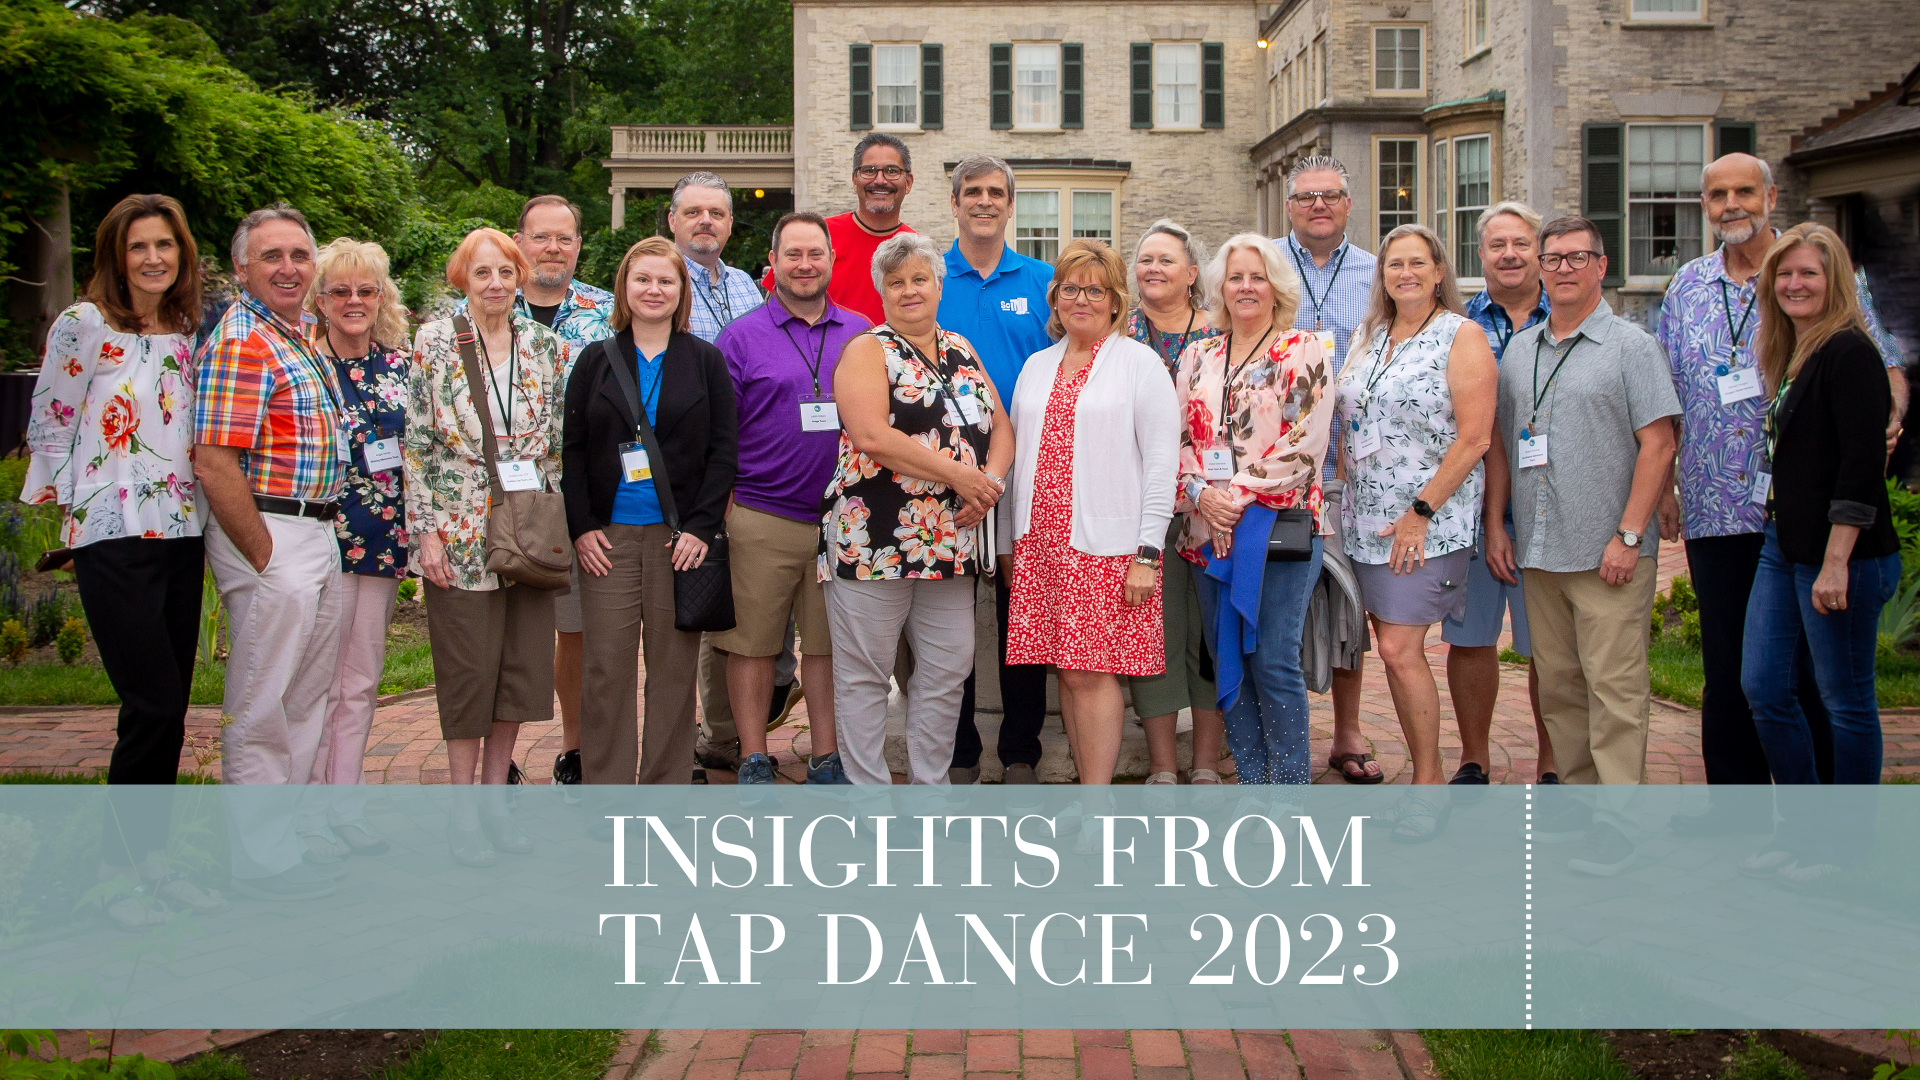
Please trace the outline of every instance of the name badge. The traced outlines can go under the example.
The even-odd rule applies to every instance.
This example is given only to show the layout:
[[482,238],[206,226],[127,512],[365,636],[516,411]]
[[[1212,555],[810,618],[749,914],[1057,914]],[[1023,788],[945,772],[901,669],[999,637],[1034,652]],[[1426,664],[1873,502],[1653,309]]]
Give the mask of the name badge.
[[1750,492],[1750,502],[1761,505],[1765,504],[1771,492],[1771,473],[1763,471],[1755,472],[1753,482]]
[[1548,459],[1547,438],[1544,434],[1533,436],[1523,433],[1518,444],[1519,467],[1524,468],[1540,466],[1546,464]]
[[1201,454],[1204,478],[1209,481],[1220,480],[1230,480],[1235,472],[1232,449],[1227,446],[1217,445],[1203,450]]
[[346,465],[352,465],[352,426],[350,422],[344,415],[336,416],[336,455],[339,462]]
[[970,386],[961,386],[949,400],[946,405],[949,422],[957,426],[964,424],[979,424],[984,415],[979,399],[972,393]]
[[1353,433],[1350,443],[1350,452],[1354,458],[1364,458],[1372,455],[1381,449],[1382,439],[1378,424],[1359,425],[1358,421],[1354,421],[1352,428]]
[[399,437],[390,437],[382,439],[370,441],[364,447],[367,467],[370,472],[381,472],[402,468],[402,457]]
[[621,461],[623,480],[636,483],[651,479],[650,459],[643,443],[629,442],[620,445],[619,450]]
[[1715,376],[1722,406],[1729,406],[1737,402],[1760,396],[1762,391],[1758,368],[1745,368],[1731,371]]
[[802,398],[799,402],[799,409],[801,428],[802,432],[837,431],[840,425],[838,419],[837,404],[829,399]]
[[497,464],[503,489],[509,491],[539,490],[543,484],[537,461],[530,459],[518,459],[516,460],[499,460]]

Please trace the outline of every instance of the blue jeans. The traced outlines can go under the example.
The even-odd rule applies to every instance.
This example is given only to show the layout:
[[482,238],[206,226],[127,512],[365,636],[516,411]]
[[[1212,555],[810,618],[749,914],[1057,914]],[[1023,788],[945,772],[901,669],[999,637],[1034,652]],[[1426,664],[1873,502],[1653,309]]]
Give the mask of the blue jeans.
[[[1260,597],[1257,651],[1245,655],[1243,680],[1235,704],[1225,712],[1226,737],[1241,784],[1309,784],[1309,710],[1301,656],[1301,643],[1308,602],[1321,573],[1322,540],[1314,537],[1312,558],[1303,562],[1266,562]],[[1226,586],[1202,573],[1195,576],[1209,651],[1216,651],[1216,617]]]

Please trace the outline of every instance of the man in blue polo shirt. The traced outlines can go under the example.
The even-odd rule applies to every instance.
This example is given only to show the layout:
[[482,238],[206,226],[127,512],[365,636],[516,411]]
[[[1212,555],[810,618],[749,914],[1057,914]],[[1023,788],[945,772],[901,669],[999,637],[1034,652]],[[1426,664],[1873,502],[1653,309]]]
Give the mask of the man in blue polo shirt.
[[[945,281],[938,314],[940,326],[965,336],[974,346],[1003,402],[1009,399],[1026,358],[1049,346],[1047,293],[1054,273],[1048,264],[1013,251],[1006,245],[1006,232],[1012,219],[1015,181],[1012,169],[1000,158],[977,154],[958,163],[953,171],[951,205],[956,224],[956,242],[946,255]],[[1007,783],[1038,783],[1035,769],[1041,757],[1040,731],[1045,720],[1047,679],[1045,666],[1005,664],[1009,593],[1005,569],[994,579],[999,636],[999,676],[1003,715],[997,747]],[[975,679],[971,675],[966,683],[949,778],[954,783],[975,783],[978,778],[982,743],[974,721]]]

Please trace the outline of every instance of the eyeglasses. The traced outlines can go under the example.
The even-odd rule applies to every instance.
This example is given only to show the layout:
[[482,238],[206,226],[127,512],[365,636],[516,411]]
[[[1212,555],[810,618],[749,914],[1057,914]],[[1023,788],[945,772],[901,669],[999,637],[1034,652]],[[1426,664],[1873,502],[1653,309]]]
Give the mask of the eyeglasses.
[[1082,297],[1093,303],[1099,303],[1106,299],[1109,292],[1106,288],[1098,286],[1081,286],[1070,284],[1065,284],[1058,287],[1057,293],[1060,298],[1069,301],[1077,300]]
[[1289,198],[1295,205],[1304,208],[1309,207],[1317,203],[1323,203],[1330,206],[1347,197],[1349,192],[1337,190],[1295,192]]
[[854,171],[855,176],[863,180],[870,180],[881,177],[891,181],[896,181],[907,175],[907,170],[899,166],[878,166],[867,165],[858,167]]
[[327,289],[325,293],[335,301],[344,303],[357,297],[360,301],[372,301],[380,295],[381,291],[377,286],[365,285],[355,289],[342,285]]
[[542,248],[555,245],[564,250],[569,250],[578,245],[581,237],[573,235],[536,234],[529,238],[534,246]]
[[1560,270],[1563,263],[1570,269],[1576,271],[1585,269],[1596,259],[1601,257],[1601,253],[1587,250],[1562,253],[1543,253],[1538,256],[1538,261],[1542,270],[1552,272]]

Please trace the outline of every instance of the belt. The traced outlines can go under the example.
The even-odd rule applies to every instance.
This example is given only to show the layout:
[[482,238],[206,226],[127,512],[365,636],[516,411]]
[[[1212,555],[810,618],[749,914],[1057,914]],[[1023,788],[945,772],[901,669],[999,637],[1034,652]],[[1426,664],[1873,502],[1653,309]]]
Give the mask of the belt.
[[256,493],[252,496],[256,508],[263,513],[303,517],[329,521],[335,518],[341,505],[338,500],[328,501],[308,500],[271,496]]

